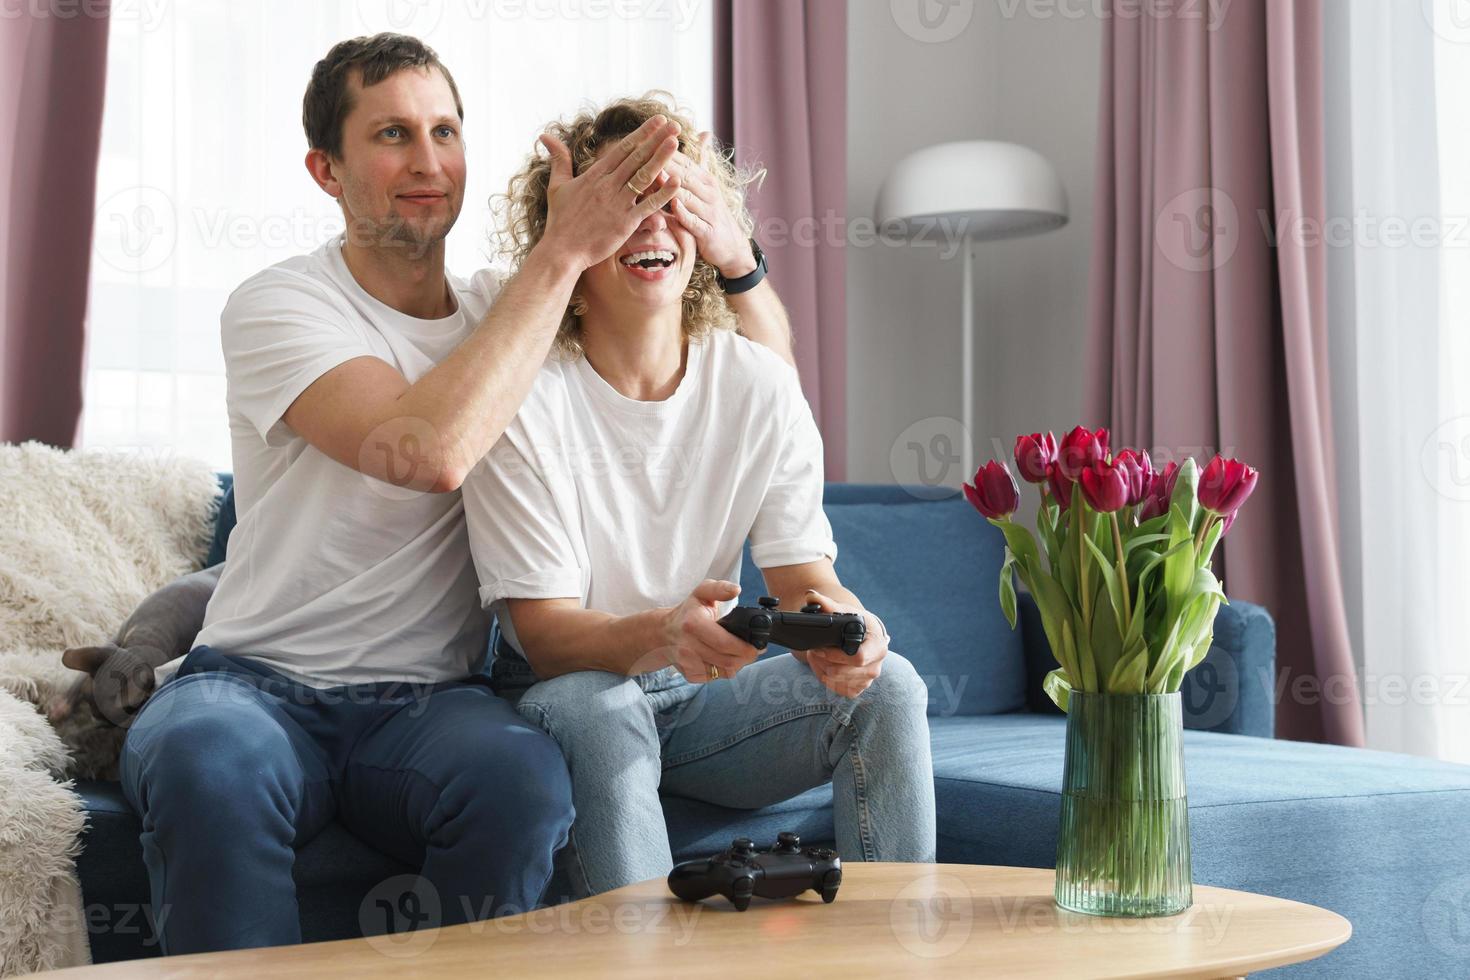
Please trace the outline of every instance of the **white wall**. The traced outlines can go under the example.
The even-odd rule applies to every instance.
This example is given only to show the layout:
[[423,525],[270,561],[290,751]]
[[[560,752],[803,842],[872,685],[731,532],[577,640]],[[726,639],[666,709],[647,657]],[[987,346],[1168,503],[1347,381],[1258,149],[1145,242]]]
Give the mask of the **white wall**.
[[[1057,166],[1072,205],[1069,226],[1041,237],[979,246],[975,295],[977,324],[976,415],[970,425],[977,460],[1008,456],[1015,433],[1051,428],[1061,431],[1081,421],[1083,344],[1091,235],[1091,207],[1101,36],[1101,22],[1090,14],[1065,16],[1053,5],[1017,3],[951,0],[947,11],[970,20],[952,39],[929,41],[900,25],[904,3],[927,4],[932,0],[855,0],[848,5],[848,222],[871,218],[878,188],[890,167],[905,154],[929,144],[967,138],[1003,139],[1033,146]],[[880,483],[915,478],[915,457],[900,444],[898,473],[889,461],[897,441],[926,443],[944,424],[926,419],[957,418],[961,402],[960,333],[962,255],[941,259],[942,249],[849,244],[847,272],[848,336],[848,480]],[[943,482],[957,486],[963,474],[951,465]],[[930,459],[930,476],[940,473],[939,461]]]

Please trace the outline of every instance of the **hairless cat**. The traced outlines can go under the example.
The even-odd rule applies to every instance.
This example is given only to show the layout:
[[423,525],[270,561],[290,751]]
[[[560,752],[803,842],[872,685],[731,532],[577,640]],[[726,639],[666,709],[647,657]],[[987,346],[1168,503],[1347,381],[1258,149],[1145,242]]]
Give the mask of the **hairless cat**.
[[203,625],[205,610],[225,565],[221,563],[175,579],[145,598],[108,644],[67,649],[61,659],[68,668],[84,672],[64,694],[52,700],[47,717],[54,723],[68,717],[83,700],[91,703],[99,717],[118,726],[126,728],[155,688],[155,668],[187,654]]

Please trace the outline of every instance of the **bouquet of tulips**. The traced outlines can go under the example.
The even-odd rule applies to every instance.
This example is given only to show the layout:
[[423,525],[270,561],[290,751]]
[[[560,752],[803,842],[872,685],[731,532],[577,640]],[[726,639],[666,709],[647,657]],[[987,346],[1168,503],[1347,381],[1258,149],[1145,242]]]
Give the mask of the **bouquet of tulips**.
[[1212,643],[1214,617],[1225,596],[1210,567],[1214,549],[1255,487],[1259,475],[1253,467],[1216,455],[1201,472],[1192,457],[1155,472],[1148,453],[1126,448],[1111,454],[1107,428],[1090,431],[1079,425],[1058,443],[1052,433],[1018,436],[1013,454],[1022,479],[1038,487],[1041,500],[1036,523],[1041,541],[1011,519],[1020,502],[1018,485],[1006,464],[990,460],[963,489],[970,503],[1005,534],[1007,546],[1000,577],[1000,604],[1013,629],[1016,621],[1015,574],[1036,601],[1058,668],[1047,675],[1043,689],[1066,712],[1071,691],[1158,695],[1179,690],[1184,674],[1202,660]]

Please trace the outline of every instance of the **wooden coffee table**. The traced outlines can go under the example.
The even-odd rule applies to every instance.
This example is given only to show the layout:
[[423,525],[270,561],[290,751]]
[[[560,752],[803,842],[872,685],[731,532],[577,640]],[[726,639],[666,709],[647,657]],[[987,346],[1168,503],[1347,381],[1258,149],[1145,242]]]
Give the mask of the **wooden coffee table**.
[[599,976],[642,980],[662,976],[816,977],[830,973],[844,978],[976,974],[1013,977],[1231,977],[1322,956],[1350,938],[1351,924],[1336,913],[1305,904],[1241,891],[1194,885],[1194,906],[1175,916],[1150,919],[1100,918],[1058,909],[1052,901],[1053,870],[982,866],[848,863],[837,901],[827,906],[811,894],[795,900],[757,903],[741,914],[720,897],[694,906],[672,899],[661,879],[635,884],[591,899],[522,915],[446,928],[353,940],[134,961],[57,972],[101,978],[347,977],[462,976]]

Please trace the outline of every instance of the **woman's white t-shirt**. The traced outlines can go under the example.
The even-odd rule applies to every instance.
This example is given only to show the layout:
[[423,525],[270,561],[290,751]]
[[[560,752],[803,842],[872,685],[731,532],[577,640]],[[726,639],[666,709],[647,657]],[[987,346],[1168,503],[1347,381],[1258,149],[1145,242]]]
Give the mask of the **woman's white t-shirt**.
[[469,474],[462,491],[482,603],[497,612],[509,643],[520,649],[501,604],[506,598],[577,598],[585,608],[621,615],[679,603],[706,577],[739,581],[743,542],[749,537],[752,559],[761,569],[836,557],[836,545],[823,507],[823,446],[795,369],[773,352],[731,331],[718,331],[701,342],[689,342],[685,374],[669,399],[651,402],[629,399],[606,382],[585,359],[547,361],[520,411],[496,446]]
[[468,337],[486,314],[501,283],[497,274],[486,269],[467,281],[447,275],[459,309],[446,319],[422,320],[396,311],[363,291],[343,261],[341,235],[310,254],[289,259],[251,277],[231,294],[221,317],[238,521],[228,543],[229,557],[195,643],[262,662],[294,679],[317,687],[390,680],[430,683],[465,677],[483,661],[490,619],[480,606],[460,494],[416,492],[368,477],[316,450],[282,420],[283,414],[301,392],[330,369],[357,357],[375,357],[395,367],[412,384]]

